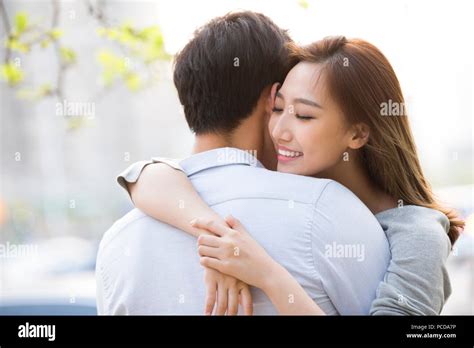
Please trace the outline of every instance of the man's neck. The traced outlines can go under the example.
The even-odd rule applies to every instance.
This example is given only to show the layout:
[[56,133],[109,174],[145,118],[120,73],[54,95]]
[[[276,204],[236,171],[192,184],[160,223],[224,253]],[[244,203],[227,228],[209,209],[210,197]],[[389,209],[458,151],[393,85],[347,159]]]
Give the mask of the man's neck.
[[263,145],[259,139],[253,139],[252,135],[247,133],[247,136],[241,135],[233,135],[225,136],[215,133],[210,134],[204,134],[196,136],[195,141],[193,148],[192,153],[195,154],[202,152],[208,151],[219,148],[227,147],[231,147],[246,151],[247,150],[252,151],[252,153],[256,153],[258,158],[263,152]]
[[226,147],[235,147],[230,140],[223,136],[219,134],[213,133],[208,134],[196,135],[195,142],[193,147],[192,154],[195,154],[219,148]]
[[194,154],[219,148],[226,147],[231,147],[246,151],[246,150],[251,151],[252,154],[256,154],[257,159],[261,161],[264,154],[264,142],[262,129],[263,125],[259,125],[255,120],[255,118],[248,118],[237,128],[229,134],[217,133],[209,133],[197,135],[196,134],[194,146],[192,152]]

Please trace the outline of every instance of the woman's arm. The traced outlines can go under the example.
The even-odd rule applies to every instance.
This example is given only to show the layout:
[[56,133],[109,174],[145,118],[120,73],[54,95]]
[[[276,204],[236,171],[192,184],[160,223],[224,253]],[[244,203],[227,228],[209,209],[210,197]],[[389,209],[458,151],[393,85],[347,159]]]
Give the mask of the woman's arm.
[[202,265],[212,268],[240,279],[248,284],[261,288],[270,299],[280,314],[291,315],[304,314],[321,315],[325,314],[317,304],[310,298],[302,287],[287,270],[270,257],[267,253],[246,231],[240,222],[232,217],[227,217],[226,225],[209,219],[199,218],[192,222],[193,226],[217,235],[202,235],[198,238],[199,250]]
[[[203,233],[210,233],[195,228],[188,223],[199,215],[224,223],[226,222],[204,202],[194,188],[185,173],[164,163],[153,163],[144,167],[135,183],[130,183],[125,180],[129,193],[136,207],[155,219],[165,222],[197,237]],[[253,306],[252,297],[248,285],[238,279],[206,267],[204,274],[204,280],[206,289],[205,314],[211,315],[216,303],[216,315],[234,315],[238,313],[238,304],[241,303],[244,314],[249,315],[253,314]]]
[[138,180],[134,183],[127,183],[128,190],[135,206],[150,216],[156,219],[169,224],[178,228],[197,237],[202,233],[208,233],[208,232],[197,229],[190,225],[190,221],[198,217],[202,217],[212,219],[218,222],[225,223],[223,219],[208,206],[201,198],[192,185],[186,174],[163,163],[154,163],[146,166],[141,173]]
[[[370,311],[370,315],[438,315],[451,291],[449,280],[445,265],[450,246],[446,230],[427,220],[424,225],[431,227],[419,228],[416,234],[405,232],[412,231],[402,227],[395,233],[389,234],[389,242],[391,247],[392,259],[384,279],[380,285]],[[240,279],[263,290],[270,299],[280,314],[324,314],[320,307],[309,297],[288,271],[269,256],[266,252],[246,231],[237,219],[228,216],[225,225],[212,220],[200,218],[193,222],[194,226],[217,235],[201,235],[198,239],[201,264]]]
[[324,311],[312,300],[301,286],[287,270],[275,261],[274,270],[270,272],[271,277],[267,277],[266,281],[262,288],[280,314],[289,315],[325,315]]
[[[127,187],[135,206],[151,217],[174,226],[197,237],[203,234],[213,235],[213,232],[206,229],[196,227],[189,222],[193,220],[206,221],[211,221],[215,224],[223,226],[228,224],[204,202],[194,188],[185,173],[175,169],[164,163],[154,163],[146,166],[135,183],[127,183]],[[264,277],[256,277],[265,282],[254,286],[261,287],[281,314],[325,314],[310,297],[299,284],[286,270],[267,255],[270,260],[264,268]],[[241,276],[251,279],[246,273],[250,272],[254,267],[249,267]],[[247,283],[245,280],[227,272],[221,272],[241,280]],[[249,308],[248,300],[249,293],[246,289],[246,304]],[[206,307],[212,301],[208,300]],[[241,224],[234,227],[240,228]]]
[[449,220],[439,212],[418,207],[417,214],[410,216],[399,217],[390,221],[386,233],[391,252],[391,260],[385,275],[377,290],[377,295],[372,304],[370,311],[370,315],[439,315],[445,303],[451,292],[451,287],[446,265],[451,247],[447,232],[449,231]]

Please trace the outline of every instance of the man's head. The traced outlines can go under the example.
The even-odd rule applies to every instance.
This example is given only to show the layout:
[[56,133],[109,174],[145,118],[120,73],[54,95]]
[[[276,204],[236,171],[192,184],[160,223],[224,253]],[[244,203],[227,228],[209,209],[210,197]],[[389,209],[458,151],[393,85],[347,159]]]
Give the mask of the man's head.
[[262,14],[247,11],[245,12],[232,13],[214,19],[196,31],[194,37],[175,58],[174,81],[189,127],[198,135],[212,133],[229,134],[239,126],[254,110],[265,88],[278,81],[282,81],[289,70],[287,44],[290,40],[287,33]]

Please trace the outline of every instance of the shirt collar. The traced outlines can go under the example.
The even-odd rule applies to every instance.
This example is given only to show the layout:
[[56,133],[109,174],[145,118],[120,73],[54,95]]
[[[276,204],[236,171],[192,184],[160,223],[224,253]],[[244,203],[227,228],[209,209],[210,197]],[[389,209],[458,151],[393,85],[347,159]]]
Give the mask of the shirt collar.
[[246,151],[235,148],[227,147],[219,148],[203,152],[193,155],[181,161],[180,165],[184,170],[188,176],[190,176],[200,171],[211,168],[228,165],[240,164],[264,168],[260,161],[256,157],[256,151]]

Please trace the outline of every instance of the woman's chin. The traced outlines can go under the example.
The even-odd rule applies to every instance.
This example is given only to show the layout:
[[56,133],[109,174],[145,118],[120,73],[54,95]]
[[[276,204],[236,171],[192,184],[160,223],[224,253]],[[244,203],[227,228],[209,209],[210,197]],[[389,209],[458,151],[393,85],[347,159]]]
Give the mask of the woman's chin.
[[285,163],[278,162],[277,167],[277,171],[280,172],[284,173],[300,175],[304,175],[304,171],[300,166],[292,165]]
[[319,167],[315,168],[312,167],[310,168],[306,166],[302,165],[298,165],[295,163],[286,163],[278,162],[277,167],[277,171],[282,173],[286,173],[290,174],[308,176],[315,177],[319,177],[318,175],[313,173],[320,173],[320,169]]

